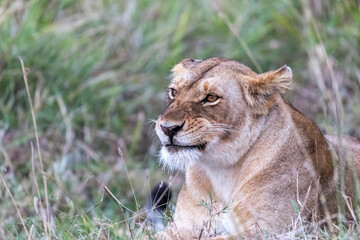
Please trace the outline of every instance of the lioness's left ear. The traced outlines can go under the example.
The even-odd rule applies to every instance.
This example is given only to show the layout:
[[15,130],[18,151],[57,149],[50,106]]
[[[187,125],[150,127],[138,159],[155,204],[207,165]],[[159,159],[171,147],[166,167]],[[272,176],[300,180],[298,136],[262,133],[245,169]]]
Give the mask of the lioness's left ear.
[[251,79],[246,85],[248,93],[246,97],[250,105],[258,107],[258,106],[262,105],[267,102],[270,98],[272,96],[276,93],[283,93],[287,91],[290,87],[292,80],[292,70],[287,66],[285,65],[280,68],[273,71],[269,71],[265,73],[259,74],[254,78]]
[[292,72],[290,68],[286,64],[278,69],[273,71],[269,71],[265,73],[261,74],[258,75],[258,81],[256,81],[257,88],[258,87],[259,87],[261,91],[269,95],[278,92],[283,93],[287,91],[290,87],[292,80]]

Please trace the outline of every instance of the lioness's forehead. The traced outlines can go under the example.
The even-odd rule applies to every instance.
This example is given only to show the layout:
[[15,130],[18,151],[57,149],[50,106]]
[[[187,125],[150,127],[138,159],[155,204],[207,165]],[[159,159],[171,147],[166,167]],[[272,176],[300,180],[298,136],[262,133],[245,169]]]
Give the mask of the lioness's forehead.
[[226,58],[219,57],[215,57],[204,60],[186,59],[181,62],[173,67],[172,72],[172,81],[171,85],[175,85],[180,88],[184,87],[186,85],[191,85],[201,79],[207,74],[211,73],[213,77],[218,75],[219,76],[240,74],[245,75],[249,75],[251,76],[255,74],[249,67],[236,61],[230,60]]

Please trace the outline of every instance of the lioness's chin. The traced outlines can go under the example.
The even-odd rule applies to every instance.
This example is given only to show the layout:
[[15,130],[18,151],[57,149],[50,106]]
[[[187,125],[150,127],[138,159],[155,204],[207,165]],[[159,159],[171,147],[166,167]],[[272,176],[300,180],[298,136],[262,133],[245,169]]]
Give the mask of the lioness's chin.
[[185,171],[187,167],[191,162],[195,162],[198,161],[201,155],[202,148],[206,147],[204,146],[187,146],[167,145],[169,146],[164,146],[161,148],[160,157],[160,163],[162,164],[170,170],[172,171],[176,170]]
[[165,145],[168,151],[172,153],[185,150],[205,150],[206,146],[206,143],[200,143],[202,144],[194,145],[181,145],[169,144]]

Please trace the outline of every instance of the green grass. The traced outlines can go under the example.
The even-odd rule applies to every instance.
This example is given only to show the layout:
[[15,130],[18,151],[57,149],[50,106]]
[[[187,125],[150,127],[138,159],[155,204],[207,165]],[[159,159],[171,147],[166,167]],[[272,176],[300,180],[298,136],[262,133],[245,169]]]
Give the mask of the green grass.
[[[0,155],[1,175],[5,181],[0,181],[0,238],[13,239],[27,239],[26,232],[16,212],[17,207],[31,238],[35,239],[49,237],[62,239],[91,238],[127,239],[129,235],[121,210],[107,194],[98,206],[87,212],[102,199],[102,186],[107,186],[123,204],[133,211],[138,211],[134,196],[142,208],[150,186],[163,179],[169,179],[169,174],[159,170],[156,163],[158,143],[150,120],[155,118],[162,112],[164,94],[168,81],[169,69],[182,59],[190,57],[201,59],[213,56],[223,56],[241,61],[257,71],[275,69],[286,63],[292,68],[295,81],[293,89],[287,96],[297,108],[316,121],[325,132],[360,136],[360,8],[356,0],[300,1],[234,1],[148,1],[32,0],[1,0],[0,5]],[[54,225],[46,235],[41,214],[42,208],[33,204],[37,197],[45,204],[44,186],[29,103],[18,56],[23,59],[27,72],[30,92],[36,116],[45,179]],[[346,239],[347,234],[354,234],[353,229],[341,229],[339,237]],[[13,203],[5,187],[5,182],[14,197]],[[120,158],[118,150],[119,145],[126,158]],[[325,232],[321,235],[326,238],[332,236]],[[126,219],[132,215],[125,210]],[[133,193],[129,180],[133,185]]]

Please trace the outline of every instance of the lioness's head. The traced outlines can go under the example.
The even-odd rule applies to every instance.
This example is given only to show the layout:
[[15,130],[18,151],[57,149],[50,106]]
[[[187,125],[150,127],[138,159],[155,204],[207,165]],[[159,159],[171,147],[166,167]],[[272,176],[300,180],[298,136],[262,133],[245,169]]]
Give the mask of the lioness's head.
[[285,92],[289,87],[293,76],[289,67],[284,66],[275,71],[271,71],[261,74],[257,74],[248,67],[238,62],[223,58],[210,58],[205,60],[186,59],[172,68],[172,80],[167,94],[165,110],[157,120],[156,129],[157,134],[162,144],[161,155],[161,161],[171,169],[185,169],[188,164],[193,161],[202,161],[206,164],[217,167],[230,166],[236,163],[240,157],[244,154],[261,131],[267,116],[275,106],[280,93]]

